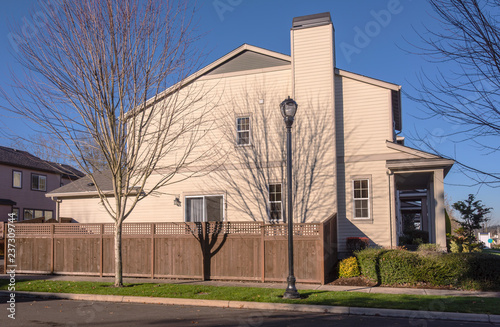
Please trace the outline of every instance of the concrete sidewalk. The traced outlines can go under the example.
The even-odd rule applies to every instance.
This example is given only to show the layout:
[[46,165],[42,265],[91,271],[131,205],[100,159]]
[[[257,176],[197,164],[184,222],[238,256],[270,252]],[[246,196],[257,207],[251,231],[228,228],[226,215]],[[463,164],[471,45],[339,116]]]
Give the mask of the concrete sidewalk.
[[[466,296],[489,297],[495,297],[500,298],[500,292],[463,291],[459,290],[435,289],[392,287],[374,287],[352,286],[321,285],[316,284],[297,283],[296,285],[298,290],[312,290],[335,291],[359,292],[370,293],[395,294],[422,295],[451,296]],[[190,280],[168,279],[134,278],[124,278],[124,283],[130,283],[134,284],[141,283],[159,283],[199,285],[242,287],[272,288],[281,289],[286,289],[286,283],[272,283],[250,282],[228,281],[212,281]],[[30,275],[16,274],[16,280],[39,279],[71,281],[108,282],[114,282],[114,277],[99,277],[79,276],[57,275]],[[0,279],[8,279],[9,275],[0,275]]]

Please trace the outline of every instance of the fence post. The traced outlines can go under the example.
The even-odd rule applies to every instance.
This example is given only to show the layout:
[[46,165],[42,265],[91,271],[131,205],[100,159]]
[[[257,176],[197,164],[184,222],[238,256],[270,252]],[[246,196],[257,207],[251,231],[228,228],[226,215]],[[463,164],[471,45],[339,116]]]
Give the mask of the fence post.
[[265,224],[266,223],[262,222],[260,228],[261,226],[261,282],[264,283],[265,281],[265,227],[266,229]]
[[154,238],[155,232],[155,223],[151,223],[151,278],[154,279],[154,272],[155,266],[154,262],[155,256],[155,242]]
[[319,253],[318,257],[320,261],[319,265],[320,269],[320,275],[319,273],[320,280],[323,285],[326,283],[325,262],[326,257],[325,254],[325,230],[324,228],[325,222],[321,222],[323,223],[319,223],[319,238],[320,246]]
[[51,229],[51,258],[50,269],[50,273],[53,274],[54,272],[54,268],[55,254],[54,256],[55,248],[55,239],[54,241],[55,234],[54,236],[55,225],[53,222],[51,225],[50,231]]
[[207,241],[209,241],[205,239],[208,237],[207,228],[207,222],[203,222],[201,223],[202,227],[202,233],[200,236],[201,243],[202,259],[202,280],[207,280],[208,275],[209,275],[206,270],[207,270],[207,261],[206,254],[207,256],[206,249]]
[[103,243],[104,237],[103,238],[104,232],[104,224],[99,224],[101,225],[100,228],[100,264],[99,273],[100,277],[103,277],[103,255],[104,247]]

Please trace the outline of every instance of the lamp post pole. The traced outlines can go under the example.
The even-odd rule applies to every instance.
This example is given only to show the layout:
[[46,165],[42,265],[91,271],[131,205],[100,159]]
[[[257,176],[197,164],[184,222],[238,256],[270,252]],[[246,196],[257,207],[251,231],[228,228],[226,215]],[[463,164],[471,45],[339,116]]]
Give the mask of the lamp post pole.
[[292,193],[292,145],[291,130],[297,108],[297,103],[289,97],[281,103],[280,108],[286,125],[287,145],[287,189],[288,197],[287,201],[288,215],[288,251],[289,273],[287,280],[287,287],[283,296],[286,299],[299,299],[300,295],[297,290],[295,284],[293,253],[293,216]]

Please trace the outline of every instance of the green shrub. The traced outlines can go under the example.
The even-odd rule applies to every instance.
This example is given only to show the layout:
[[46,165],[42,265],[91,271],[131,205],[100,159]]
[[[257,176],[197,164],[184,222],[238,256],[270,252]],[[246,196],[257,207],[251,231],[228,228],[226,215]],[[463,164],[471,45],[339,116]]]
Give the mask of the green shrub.
[[412,252],[401,250],[366,249],[356,252],[362,275],[379,283],[388,285],[401,284],[411,284],[424,283],[436,286],[452,286],[457,288],[483,290],[500,290],[500,256],[484,253],[443,253],[426,251]]
[[441,251],[440,247],[436,244],[430,243],[423,243],[418,246],[417,251],[421,253],[434,253],[441,252]]
[[383,253],[379,259],[379,265],[380,277],[379,281],[383,284],[415,284],[417,281],[415,267],[420,264],[418,255],[414,252],[402,250],[391,250]]
[[354,252],[358,262],[362,275],[367,278],[377,282],[379,281],[378,259],[383,253],[387,251],[387,250],[376,248],[368,248],[363,250]]
[[339,277],[341,278],[345,278],[356,277],[360,276],[360,271],[358,263],[356,257],[348,257],[350,258],[343,259],[339,264]]

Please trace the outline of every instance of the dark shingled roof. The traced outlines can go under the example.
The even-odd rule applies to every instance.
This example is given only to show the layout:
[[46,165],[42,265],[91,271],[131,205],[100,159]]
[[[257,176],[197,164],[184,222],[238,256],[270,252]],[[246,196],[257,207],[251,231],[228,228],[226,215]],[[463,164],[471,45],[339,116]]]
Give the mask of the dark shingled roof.
[[[89,177],[90,176],[85,176],[75,181],[56,189],[52,191],[47,194],[49,196],[53,194],[61,194],[66,193],[69,197],[71,193],[89,192],[96,192],[96,188]],[[113,190],[112,180],[109,172],[102,172],[100,173],[94,173],[94,178],[96,182],[100,189],[104,192]]]
[[0,205],[5,205],[12,206],[16,205],[16,202],[9,199],[0,199]]
[[0,146],[0,164],[10,165],[11,166],[47,172],[52,173],[61,174],[65,177],[71,179],[76,179],[84,176],[84,174],[78,170],[68,165],[47,161],[39,158],[25,151],[18,150],[11,148]]

